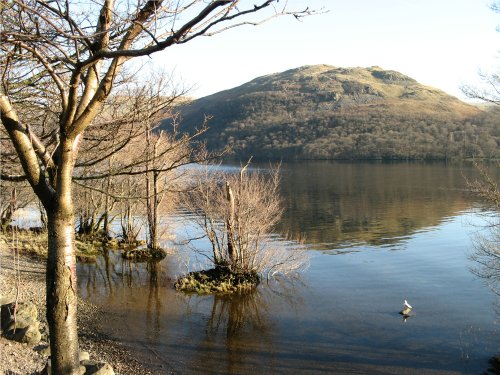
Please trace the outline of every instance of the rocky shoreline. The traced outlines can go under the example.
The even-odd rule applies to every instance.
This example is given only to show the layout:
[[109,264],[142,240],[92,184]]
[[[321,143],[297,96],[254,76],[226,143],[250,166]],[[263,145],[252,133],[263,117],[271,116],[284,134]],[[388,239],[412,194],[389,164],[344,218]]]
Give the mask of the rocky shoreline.
[[[41,322],[41,327],[46,326],[45,311],[45,260],[34,258],[21,254],[18,259],[6,243],[0,243],[0,300],[1,304],[15,300],[17,294],[18,301],[29,302],[35,304],[38,310],[38,318]],[[99,327],[99,322],[106,320],[106,312],[86,301],[80,299],[78,306],[78,321],[80,345],[80,350],[88,352],[92,360],[107,362],[112,366],[116,374],[151,374],[126,348],[102,333]],[[41,345],[33,347],[29,345],[10,340],[0,335],[0,373],[11,374],[28,374],[33,375],[40,374],[47,362],[47,355],[43,350],[39,350]]]

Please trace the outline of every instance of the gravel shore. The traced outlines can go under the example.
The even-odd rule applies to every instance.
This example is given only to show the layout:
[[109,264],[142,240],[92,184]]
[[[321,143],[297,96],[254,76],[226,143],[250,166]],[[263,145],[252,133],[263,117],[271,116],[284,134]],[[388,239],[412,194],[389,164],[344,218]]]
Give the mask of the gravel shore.
[[[18,292],[18,300],[35,303],[39,311],[38,318],[42,322],[42,326],[46,326],[45,311],[45,261],[22,255],[16,260],[14,254],[6,243],[0,243],[0,302],[14,301]],[[105,321],[106,315],[105,311],[100,311],[98,307],[80,299],[78,305],[78,322],[80,342],[80,350],[89,352],[90,359],[107,362],[113,367],[116,374],[150,374],[132,355],[127,349],[104,335],[100,332],[98,322]],[[47,357],[40,353],[30,346],[6,339],[0,336],[0,374],[39,374],[47,362]]]

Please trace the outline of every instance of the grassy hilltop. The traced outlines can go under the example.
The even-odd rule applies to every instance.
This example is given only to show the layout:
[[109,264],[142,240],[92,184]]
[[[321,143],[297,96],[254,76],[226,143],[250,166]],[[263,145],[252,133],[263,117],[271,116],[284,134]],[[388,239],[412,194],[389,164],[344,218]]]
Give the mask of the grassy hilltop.
[[324,65],[302,67],[257,78],[238,87],[220,92],[194,101],[181,109],[183,128],[188,131],[201,124],[205,115],[211,115],[210,129],[204,136],[210,149],[217,149],[231,144],[235,156],[245,158],[252,155],[258,158],[293,159],[438,159],[472,157],[498,157],[498,145],[500,141],[499,118],[498,112],[483,109],[467,104],[437,89],[422,85],[413,79],[398,72],[384,70],[380,67],[360,68],[341,68]]

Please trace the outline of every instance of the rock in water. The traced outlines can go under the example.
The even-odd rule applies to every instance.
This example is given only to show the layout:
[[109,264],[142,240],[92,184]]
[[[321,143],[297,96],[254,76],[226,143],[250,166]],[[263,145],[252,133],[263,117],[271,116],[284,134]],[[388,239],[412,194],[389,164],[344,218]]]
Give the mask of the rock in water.
[[400,311],[400,314],[405,316],[409,316],[412,310],[411,308],[405,308],[404,310]]

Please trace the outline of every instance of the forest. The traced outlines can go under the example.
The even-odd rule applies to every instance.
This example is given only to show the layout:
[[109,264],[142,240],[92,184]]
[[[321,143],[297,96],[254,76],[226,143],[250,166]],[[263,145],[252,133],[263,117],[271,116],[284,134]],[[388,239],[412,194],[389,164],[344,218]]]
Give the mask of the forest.
[[439,90],[421,85],[411,78],[397,72],[384,70],[378,67],[345,69],[322,65],[299,68],[284,72],[258,78],[239,87],[196,100],[181,107],[182,127],[191,132],[201,120],[208,116],[208,130],[201,138],[207,141],[208,150],[217,150],[227,146],[231,147],[233,156],[244,159],[251,156],[262,159],[333,159],[442,160],[472,158],[498,158],[500,135],[498,124],[500,114],[497,108],[469,105]]

